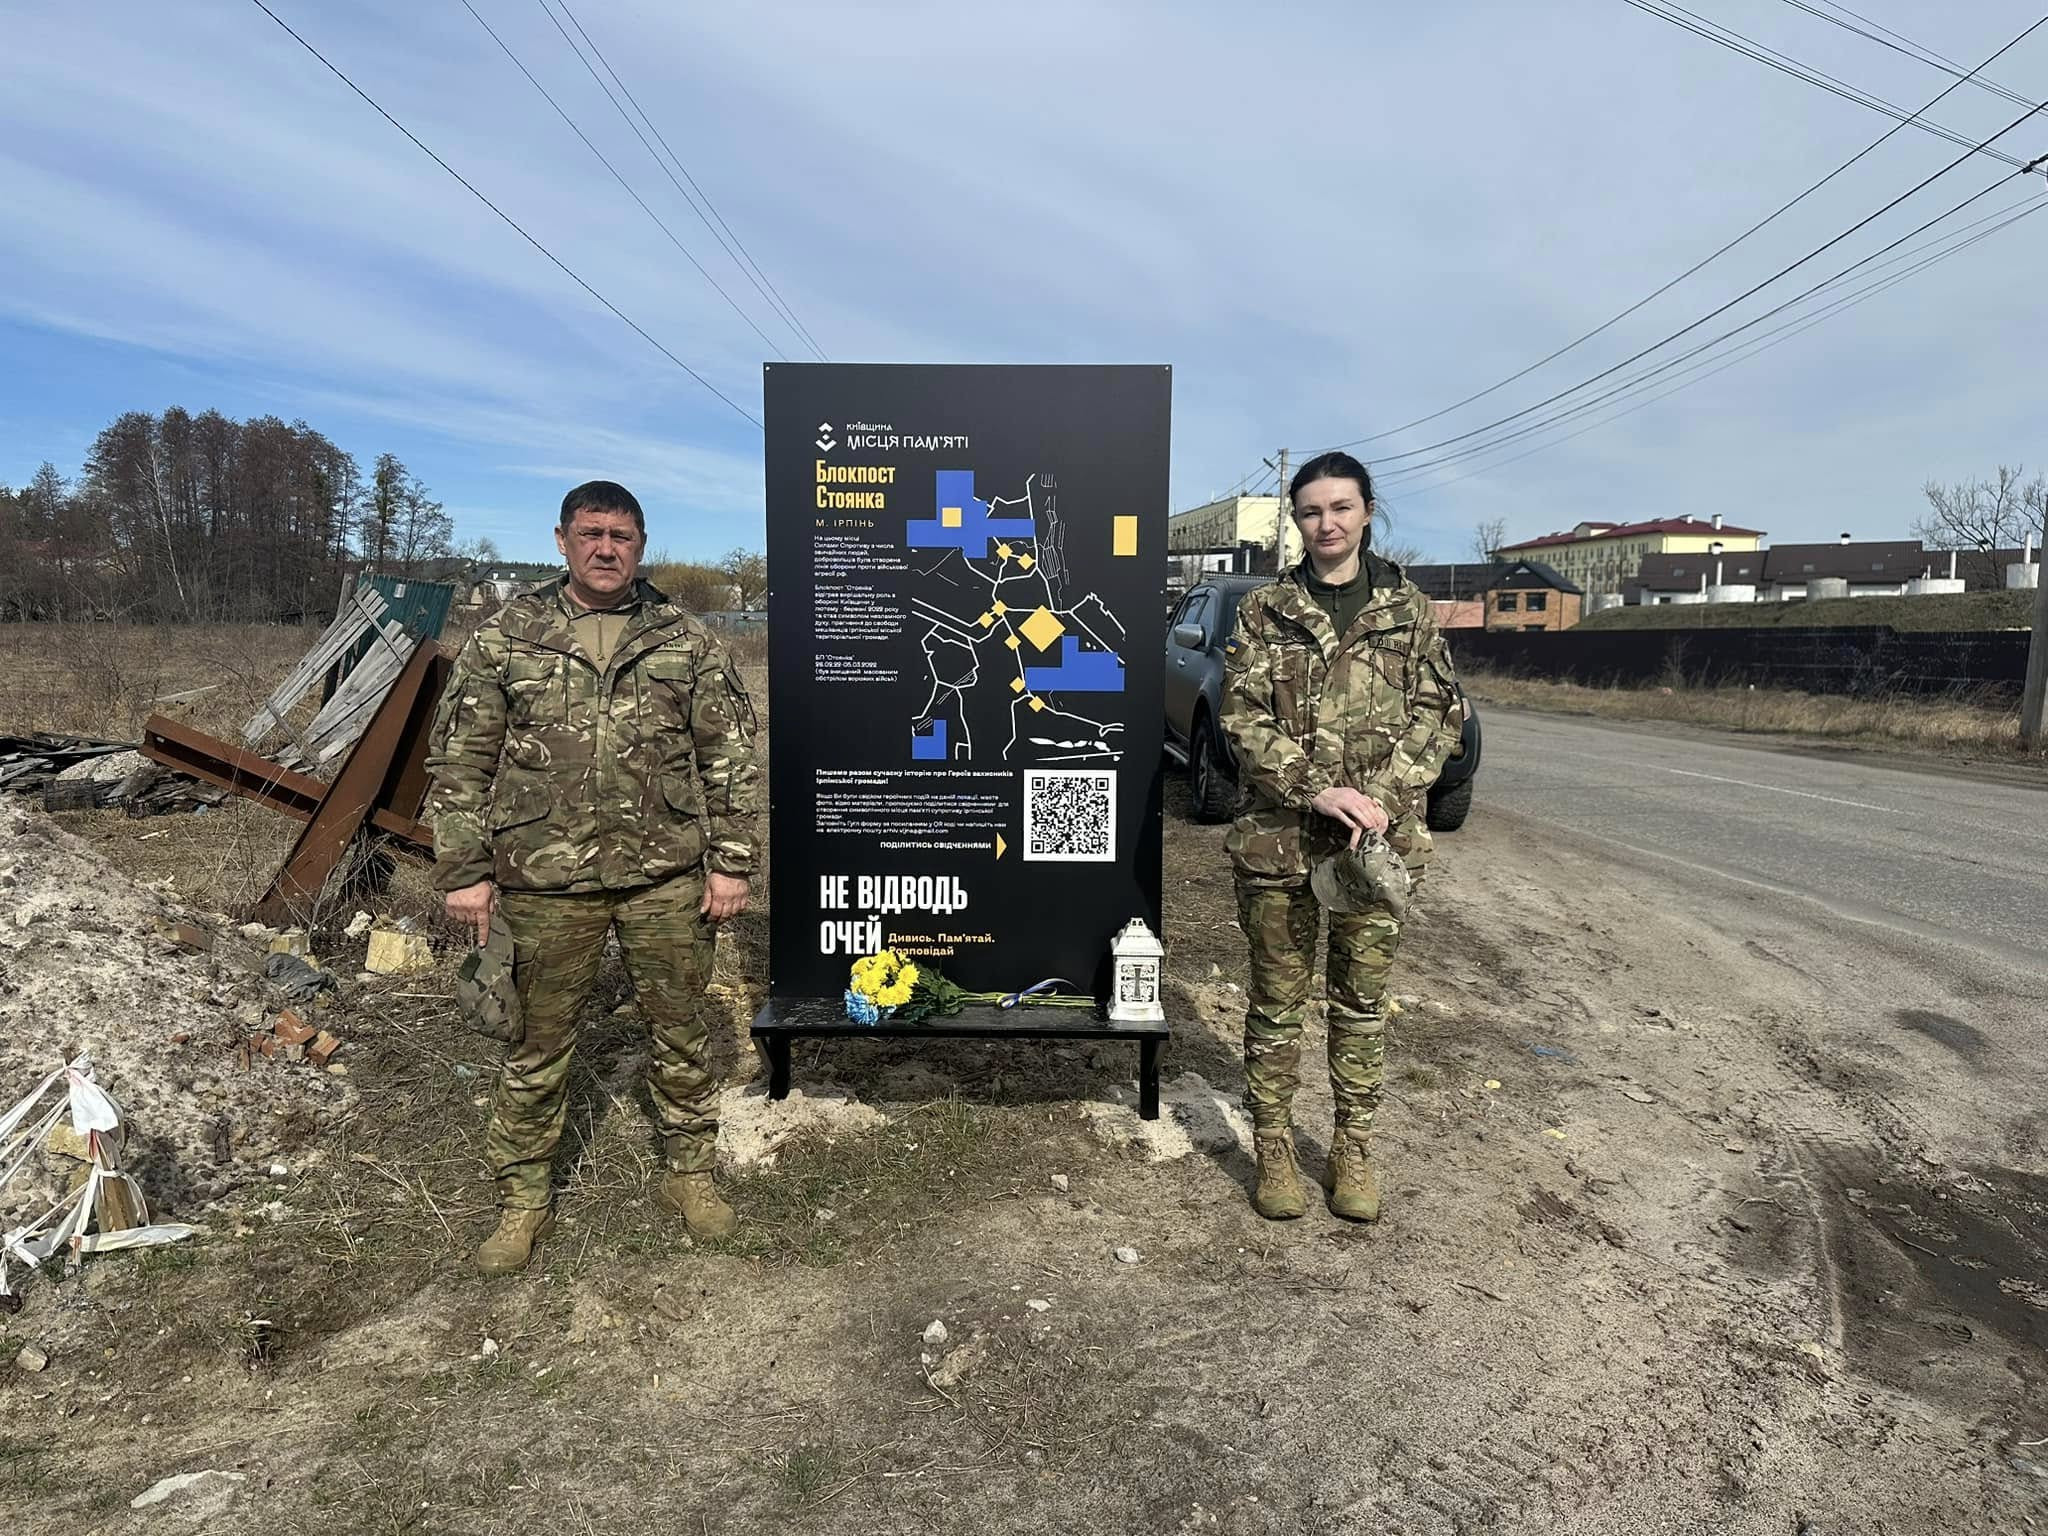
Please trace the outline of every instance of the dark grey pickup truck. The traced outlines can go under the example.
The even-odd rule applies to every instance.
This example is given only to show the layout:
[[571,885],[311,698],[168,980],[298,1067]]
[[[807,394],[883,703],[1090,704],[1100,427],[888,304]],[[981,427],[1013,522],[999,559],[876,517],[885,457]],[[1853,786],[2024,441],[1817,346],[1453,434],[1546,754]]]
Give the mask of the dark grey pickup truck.
[[[1189,589],[1173,611],[1166,642],[1165,695],[1167,752],[1188,766],[1193,814],[1198,820],[1217,821],[1229,816],[1235,795],[1234,766],[1218,725],[1225,646],[1234,626],[1239,600],[1271,578],[1213,574]],[[1481,752],[1481,722],[1460,688],[1459,695],[1464,718],[1461,743],[1427,796],[1426,823],[1435,832],[1460,828],[1469,814]]]

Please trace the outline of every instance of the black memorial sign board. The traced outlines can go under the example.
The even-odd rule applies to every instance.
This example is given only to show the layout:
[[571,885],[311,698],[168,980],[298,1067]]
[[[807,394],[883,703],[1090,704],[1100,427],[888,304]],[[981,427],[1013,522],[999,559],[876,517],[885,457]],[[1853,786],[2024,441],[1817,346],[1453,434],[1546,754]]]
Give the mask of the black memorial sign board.
[[1162,682],[1171,371],[1141,366],[888,366],[776,363],[765,374],[770,633],[772,918],[771,991],[776,998],[838,997],[852,959],[888,945],[934,963],[970,990],[1017,990],[1053,976],[1105,996],[1110,939],[1134,915],[1160,930]]

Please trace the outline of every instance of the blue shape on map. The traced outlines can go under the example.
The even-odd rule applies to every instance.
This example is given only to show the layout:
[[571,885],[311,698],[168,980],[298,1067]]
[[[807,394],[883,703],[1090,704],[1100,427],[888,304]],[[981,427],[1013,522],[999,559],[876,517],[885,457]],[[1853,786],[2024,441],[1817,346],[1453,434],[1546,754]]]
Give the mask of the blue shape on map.
[[1026,686],[1034,692],[1070,691],[1079,692],[1122,692],[1124,688],[1124,669],[1114,652],[1083,650],[1077,637],[1070,634],[1064,637],[1060,664],[1056,666],[1026,667],[1025,674]]
[[991,518],[989,504],[973,495],[974,474],[971,470],[939,470],[935,471],[937,509],[958,508],[961,515],[958,527],[946,527],[941,518],[909,520],[906,527],[906,546],[916,548],[957,548],[969,559],[986,559],[993,541],[1007,539],[1031,540],[1036,536],[1031,518]]
[[911,753],[913,761],[946,761],[948,756],[947,723],[943,717],[933,720],[930,733],[920,734],[913,730]]

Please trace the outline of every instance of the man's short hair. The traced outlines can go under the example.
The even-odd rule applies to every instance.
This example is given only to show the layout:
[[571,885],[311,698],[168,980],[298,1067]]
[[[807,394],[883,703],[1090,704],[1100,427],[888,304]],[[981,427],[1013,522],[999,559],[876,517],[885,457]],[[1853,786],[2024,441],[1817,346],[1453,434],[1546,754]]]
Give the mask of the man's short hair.
[[641,506],[633,494],[620,484],[607,480],[594,480],[577,486],[565,495],[561,507],[559,526],[565,530],[571,526],[577,513],[584,510],[600,511],[630,515],[641,535],[645,535],[645,521]]

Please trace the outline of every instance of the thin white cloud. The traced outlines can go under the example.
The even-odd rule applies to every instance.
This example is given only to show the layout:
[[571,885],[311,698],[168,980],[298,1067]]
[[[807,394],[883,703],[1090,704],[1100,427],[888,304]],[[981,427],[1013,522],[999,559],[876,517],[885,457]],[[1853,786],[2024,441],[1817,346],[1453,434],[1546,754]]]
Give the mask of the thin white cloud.
[[[1632,301],[1876,135],[1883,121],[1611,3],[1386,8],[1330,3],[1259,12],[1221,4],[683,7],[633,0],[582,17],[777,285],[835,357],[896,359],[1168,361],[1176,366],[1175,500],[1185,505],[1226,486],[1282,441],[1299,449],[1402,422],[1506,374]],[[583,465],[618,465],[748,540],[759,527],[759,458],[741,423],[576,290],[251,8],[121,3],[12,12],[0,89],[0,313],[280,381],[280,390],[474,444],[479,467],[555,480]],[[2036,348],[2013,297],[2033,287],[2039,231],[2024,227],[1700,387],[1540,455],[1397,495],[1405,537],[1452,551],[1480,515],[1530,533],[1582,517],[1744,509],[1779,534],[1903,526],[1922,482],[2024,454]],[[752,410],[763,350],[456,5],[328,7],[281,0],[281,12],[638,321]],[[1907,132],[1766,236],[1582,352],[1478,407],[1370,450],[1392,456],[1518,408],[1654,339],[1824,238],[1944,161],[1947,149]],[[784,334],[619,122],[537,7],[490,5],[485,14],[770,334]],[[1941,77],[1786,10],[1730,3],[1729,19],[1887,97],[1918,104]],[[1920,0],[1887,19],[1958,57],[1978,58],[2032,19],[2014,0],[1958,9]],[[1964,90],[1939,109],[1960,129],[1985,133],[2015,112]],[[2048,67],[2047,37],[2000,68],[2014,82]],[[1995,173],[1989,164],[1956,171],[1951,199]]]

